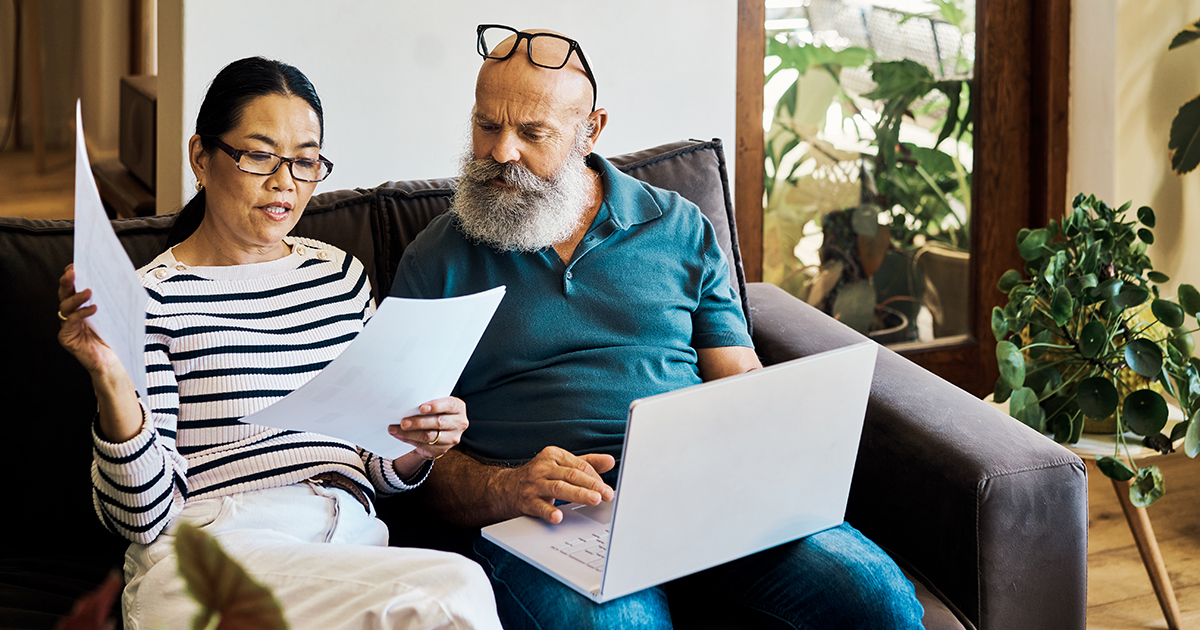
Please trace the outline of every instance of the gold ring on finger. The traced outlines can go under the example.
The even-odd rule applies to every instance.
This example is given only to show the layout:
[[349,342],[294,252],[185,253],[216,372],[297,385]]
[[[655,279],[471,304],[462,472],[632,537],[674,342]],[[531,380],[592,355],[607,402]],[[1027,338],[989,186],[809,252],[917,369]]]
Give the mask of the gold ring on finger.
[[426,444],[430,445],[434,445],[437,444],[440,440],[440,429],[439,429],[434,439]]
[[67,321],[67,316],[63,315],[60,309],[57,313],[58,318],[62,321]]

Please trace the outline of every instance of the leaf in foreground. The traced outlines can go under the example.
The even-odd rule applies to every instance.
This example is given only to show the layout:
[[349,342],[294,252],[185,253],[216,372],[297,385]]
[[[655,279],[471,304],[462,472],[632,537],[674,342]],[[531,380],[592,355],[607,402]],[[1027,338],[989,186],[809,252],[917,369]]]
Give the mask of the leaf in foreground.
[[288,627],[281,607],[269,589],[253,580],[240,565],[226,554],[216,540],[203,531],[187,523],[181,523],[177,531],[175,547],[180,571],[189,591],[202,607],[193,623],[193,629],[210,627],[215,614],[219,619],[218,630],[239,630],[246,629],[283,630]]

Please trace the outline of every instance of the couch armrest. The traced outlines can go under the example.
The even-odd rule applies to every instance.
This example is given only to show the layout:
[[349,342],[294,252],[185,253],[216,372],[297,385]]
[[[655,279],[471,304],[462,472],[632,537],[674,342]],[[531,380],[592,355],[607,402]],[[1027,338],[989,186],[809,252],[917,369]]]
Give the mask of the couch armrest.
[[[1008,628],[1085,628],[1086,608],[1087,482],[1083,462],[1069,451],[962,390],[885,348],[880,348],[846,519],[903,561],[918,569],[982,630]],[[864,337],[774,286],[757,283],[747,286],[757,350],[766,365],[859,342]]]

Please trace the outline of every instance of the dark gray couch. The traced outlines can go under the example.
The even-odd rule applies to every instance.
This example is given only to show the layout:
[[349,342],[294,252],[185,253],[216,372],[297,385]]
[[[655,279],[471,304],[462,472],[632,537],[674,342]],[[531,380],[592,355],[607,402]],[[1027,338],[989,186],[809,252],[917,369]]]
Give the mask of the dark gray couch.
[[[1034,629],[1082,629],[1085,625],[1087,508],[1085,469],[1078,457],[889,350],[879,356],[846,519],[891,552],[919,586],[929,628]],[[57,343],[56,282],[72,255],[71,222],[0,218],[0,295],[8,296],[0,312],[0,349],[4,357],[0,386],[4,423],[0,476],[5,482],[4,534],[0,541],[0,627],[48,628],[110,569],[120,565],[125,542],[103,530],[92,510],[89,475],[91,449],[88,427],[96,405],[86,374]],[[759,355],[767,365],[860,341],[860,335],[772,286],[744,283],[721,144],[717,142],[680,142],[612,159],[633,176],[678,192],[697,203],[717,228],[733,267],[734,283],[747,306]],[[294,232],[336,244],[365,263],[378,297],[388,288],[405,245],[448,204],[451,180],[391,182],[373,189],[334,191],[315,196]],[[135,265],[143,265],[160,251],[171,216],[113,222]],[[380,510],[398,538],[443,530],[403,504],[420,497],[383,501]],[[680,627],[756,626],[768,620],[723,618],[681,594],[678,609]]]

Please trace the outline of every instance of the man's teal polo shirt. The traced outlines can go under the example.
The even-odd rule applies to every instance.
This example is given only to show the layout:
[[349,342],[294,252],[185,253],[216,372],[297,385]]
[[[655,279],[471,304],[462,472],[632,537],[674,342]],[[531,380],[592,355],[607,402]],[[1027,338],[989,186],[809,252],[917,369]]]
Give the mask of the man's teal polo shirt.
[[713,227],[696,206],[675,193],[656,188],[624,174],[594,153],[588,163],[602,175],[606,197],[591,227],[566,266],[551,247],[534,253],[501,252],[469,241],[458,230],[450,212],[435,218],[404,252],[390,295],[417,299],[462,296],[504,285],[507,293],[461,377],[454,393],[466,402],[470,425],[461,442],[463,450],[488,462],[521,464],[548,445],[556,445],[577,454],[598,452],[620,457],[628,405],[636,399],[700,383],[695,348],[752,346],[740,304],[729,283],[729,269],[717,242]]

